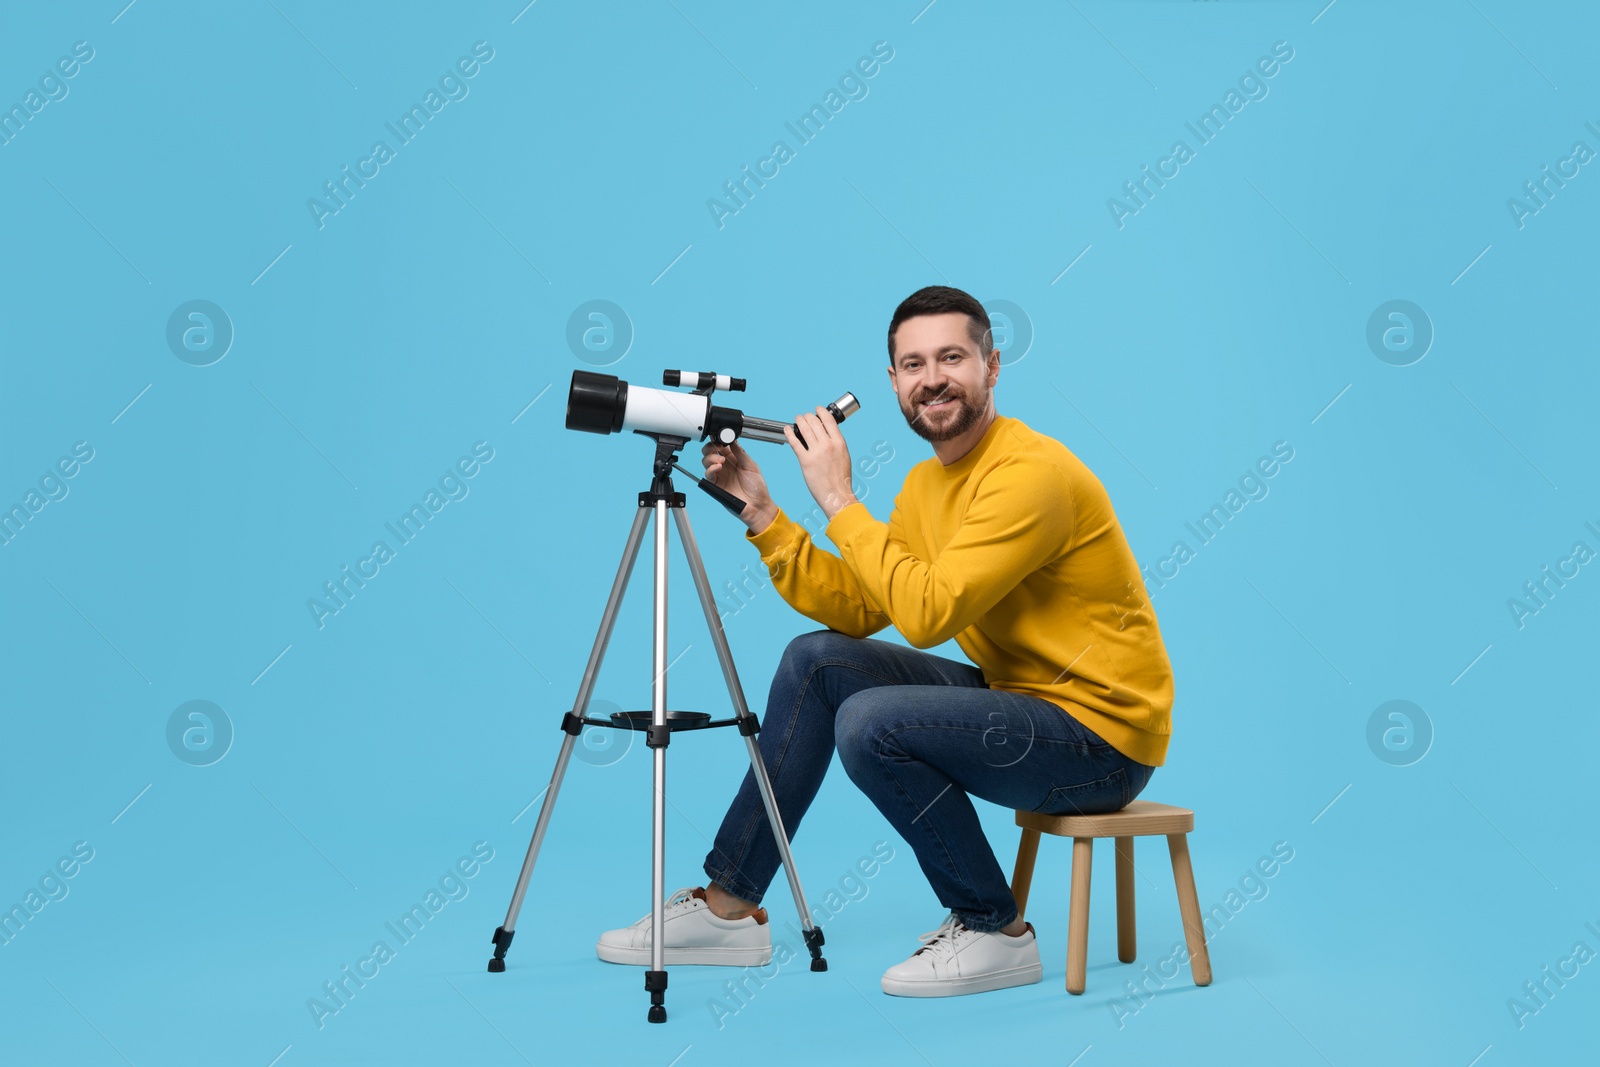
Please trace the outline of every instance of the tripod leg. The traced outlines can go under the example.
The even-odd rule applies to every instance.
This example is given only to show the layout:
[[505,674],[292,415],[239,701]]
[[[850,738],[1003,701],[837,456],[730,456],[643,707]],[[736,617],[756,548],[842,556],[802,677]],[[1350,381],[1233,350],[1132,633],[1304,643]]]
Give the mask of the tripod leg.
[[544,795],[535,827],[504,922],[493,934],[494,954],[488,965],[488,971],[497,973],[505,971],[504,959],[515,932],[515,925],[572,751],[582,727],[579,720],[586,713],[600,668],[638,553],[649,514],[644,508],[640,508],[631,528],[572,712],[563,719],[562,727],[566,734],[549,784]]
[[494,946],[494,953],[488,964],[488,972],[501,974],[505,969],[504,959],[515,933],[514,926],[548,825],[549,819],[576,741],[577,731],[569,731],[564,738],[550,781],[543,796],[539,814],[504,923],[494,931],[491,939]]
[[813,923],[791,852],[789,841],[774,795],[770,779],[756,739],[759,724],[756,716],[749,711],[733,659],[686,511],[681,509],[674,513],[696,587],[749,756],[755,781],[762,799],[803,928],[802,934],[811,956],[811,971],[826,971],[827,963],[822,954],[823,931]]
[[[652,721],[647,736],[647,744],[653,755],[652,854],[652,913],[651,967],[645,974],[645,987],[652,1000],[646,1018],[653,1023],[666,1022],[664,995],[667,985],[663,946],[664,900],[665,755],[670,733],[666,722],[667,618],[668,531],[666,523],[668,501],[658,498],[654,504],[655,524],[654,548],[655,552],[653,646]],[[681,519],[682,507],[676,509]]]

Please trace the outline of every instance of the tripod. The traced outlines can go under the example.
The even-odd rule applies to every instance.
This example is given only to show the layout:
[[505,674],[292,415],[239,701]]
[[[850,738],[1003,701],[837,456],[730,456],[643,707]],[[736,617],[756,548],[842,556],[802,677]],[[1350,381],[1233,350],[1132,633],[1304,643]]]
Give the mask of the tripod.
[[[638,494],[638,508],[573,707],[562,719],[563,741],[505,919],[493,935],[494,953],[487,970],[504,972],[504,959],[575,743],[585,725],[644,731],[654,766],[651,964],[644,977],[651,1001],[647,1017],[652,1024],[666,1021],[664,994],[668,983],[663,954],[664,886],[665,756],[672,732],[735,725],[744,738],[754,776],[800,916],[813,971],[826,971],[823,931],[812,922],[756,736],[760,727],[756,716],[748,709],[686,512],[684,494],[675,491],[669,474],[688,438],[636,431],[657,441],[651,488]],[[735,712],[734,717],[713,721],[708,713],[666,711],[668,531],[665,518],[670,510],[675,520]],[[598,673],[644,536],[644,528],[654,514],[654,603],[652,711],[619,713],[608,720],[589,718],[586,714]]]

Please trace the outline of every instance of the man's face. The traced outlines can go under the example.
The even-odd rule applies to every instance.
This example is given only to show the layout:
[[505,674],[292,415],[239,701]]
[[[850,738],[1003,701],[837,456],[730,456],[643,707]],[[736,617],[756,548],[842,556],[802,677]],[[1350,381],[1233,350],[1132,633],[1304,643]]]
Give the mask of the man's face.
[[962,312],[916,316],[902,322],[895,332],[895,357],[889,374],[902,412],[913,431],[930,442],[954,439],[972,428],[992,405],[991,389],[998,374],[998,352],[987,360],[969,334],[970,318]]

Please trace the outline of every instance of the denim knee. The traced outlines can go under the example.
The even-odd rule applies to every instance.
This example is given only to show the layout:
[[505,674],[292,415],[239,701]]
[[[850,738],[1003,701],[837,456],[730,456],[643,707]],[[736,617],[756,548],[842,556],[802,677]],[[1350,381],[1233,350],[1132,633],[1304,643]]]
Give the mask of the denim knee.
[[834,630],[826,629],[799,635],[792,639],[786,647],[781,659],[779,670],[791,670],[805,675],[815,663],[847,655],[850,648],[859,644],[863,639],[853,638]]
[[835,713],[834,728],[835,749],[847,773],[854,779],[857,769],[864,765],[868,759],[876,756],[881,746],[881,716],[874,714],[872,708],[873,691],[869,690],[854,694],[843,701]]

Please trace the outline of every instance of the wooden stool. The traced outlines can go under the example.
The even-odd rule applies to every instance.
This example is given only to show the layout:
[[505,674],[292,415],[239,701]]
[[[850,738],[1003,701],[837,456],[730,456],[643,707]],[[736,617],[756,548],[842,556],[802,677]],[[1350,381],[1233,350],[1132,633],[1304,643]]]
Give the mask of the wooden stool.
[[1212,977],[1206,941],[1194,884],[1186,834],[1193,829],[1194,817],[1192,810],[1137,799],[1119,811],[1095,815],[1046,815],[1017,810],[1015,823],[1023,829],[1011,886],[1020,918],[1026,906],[1041,833],[1073,838],[1066,980],[1066,988],[1073,994],[1083,994],[1085,986],[1092,851],[1094,838],[1115,838],[1118,953],[1120,962],[1133,963],[1136,953],[1133,837],[1162,834],[1167,837],[1193,979],[1197,986],[1209,985]]

